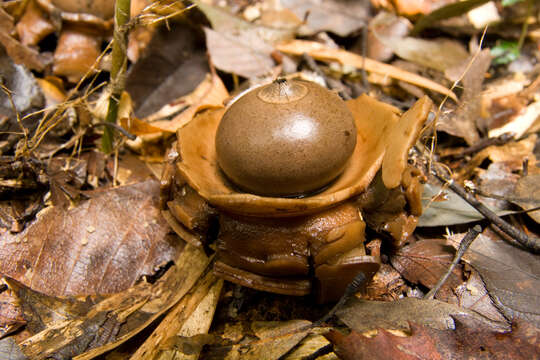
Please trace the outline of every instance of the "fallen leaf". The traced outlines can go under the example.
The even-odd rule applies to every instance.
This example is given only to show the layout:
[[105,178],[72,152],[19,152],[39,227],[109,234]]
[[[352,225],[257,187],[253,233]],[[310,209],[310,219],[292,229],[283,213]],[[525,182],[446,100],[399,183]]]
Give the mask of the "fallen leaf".
[[50,207],[39,214],[36,221],[19,234],[3,233],[0,238],[0,267],[3,275],[9,276],[38,291],[51,295],[76,295],[119,292],[126,289],[134,284],[142,275],[154,273],[157,267],[173,259],[181,246],[176,239],[171,240],[166,237],[169,229],[165,222],[160,216],[158,207],[159,183],[153,179],[138,184],[91,193],[91,199],[69,210],[59,207]]
[[41,71],[53,60],[42,55],[35,50],[29,47],[24,45],[10,35],[15,32],[13,19],[10,15],[6,13],[4,9],[0,8],[0,33],[0,42],[9,56],[16,64],[20,64],[25,66],[32,70]]
[[459,286],[455,291],[458,297],[459,305],[474,311],[494,321],[501,322],[505,322],[506,320],[499,310],[495,306],[478,272],[471,268],[467,270],[470,272],[469,278],[466,283]]
[[412,25],[410,21],[403,17],[398,16],[392,13],[381,11],[370,20],[368,27],[367,55],[368,57],[382,62],[389,61],[394,55],[394,51],[378,39],[382,37],[394,39],[401,39],[407,36]]
[[[478,236],[462,259],[478,271],[487,288],[492,299],[499,310],[509,319],[516,319],[520,318],[530,322],[536,326],[540,325],[540,310],[538,306],[540,299],[540,281],[538,277],[540,270],[540,260],[538,256],[514,247],[501,239],[493,232],[486,228],[483,233]],[[448,241],[452,246],[457,247],[463,235],[456,235],[449,236]]]
[[[229,97],[228,92],[223,83],[218,75],[214,74],[207,74],[205,78],[192,93],[178,99],[172,104],[165,106],[155,113],[145,119],[149,125],[162,131],[170,132],[174,132],[191,120],[196,113],[204,109],[223,106],[224,101]],[[171,116],[173,116],[172,120],[161,120]]]
[[[44,98],[40,88],[37,83],[32,73],[22,65],[15,65],[0,46],[0,71],[2,74],[2,84],[6,89],[10,91],[13,104],[18,113],[23,115],[31,111],[40,109],[44,104]],[[0,90],[0,114],[12,118],[12,125],[7,129],[3,123],[2,128],[2,132],[16,131],[21,132],[20,126],[15,120],[15,113],[9,98],[4,90]]]
[[284,322],[253,322],[252,329],[258,339],[250,341],[242,341],[242,343],[224,347],[210,347],[208,351],[205,355],[205,359],[226,359],[231,360],[235,359],[250,360],[261,360],[259,359],[277,360],[287,353],[311,332],[308,330],[298,331],[311,323],[306,320],[292,320]]
[[281,0],[282,6],[291,10],[300,19],[306,19],[306,25],[300,29],[299,34],[302,36],[313,35],[322,31],[328,31],[343,37],[347,36],[352,32],[359,30],[365,25],[368,15],[367,8],[364,3],[339,0],[326,1],[308,0]]
[[459,42],[447,39],[426,40],[412,37],[393,37],[381,35],[374,31],[374,34],[382,44],[391,49],[398,56],[405,60],[444,72],[449,68],[457,66],[463,63],[469,57],[468,53],[463,46]]
[[510,132],[514,133],[516,138],[519,138],[529,130],[531,126],[535,123],[540,116],[540,100],[532,103],[527,106],[518,114],[512,117],[510,121],[502,126],[489,130],[489,137],[496,137],[505,133]]
[[18,338],[19,341],[44,330],[56,324],[75,319],[75,318],[85,316],[91,308],[93,306],[105,298],[101,296],[71,297],[60,297],[50,296],[33,290],[17,281],[10,278],[4,278],[9,287],[9,291],[16,297],[19,304],[19,308],[22,313],[26,323],[25,330],[28,333],[24,335],[23,339]]
[[190,26],[173,23],[168,26],[159,27],[154,34],[150,43],[145,50],[143,58],[139,59],[130,69],[126,82],[126,90],[133,99],[136,117],[145,118],[167,105],[178,103],[178,99],[192,92],[195,87],[205,79],[209,70],[206,51],[204,47],[204,39],[201,31]]
[[208,28],[204,28],[206,36],[207,46],[209,52],[213,63],[218,69],[248,78],[267,76],[271,74],[275,63],[271,55],[273,51],[273,47],[263,41],[253,32],[244,32],[239,34],[235,34],[218,32]]
[[[443,0],[441,2],[443,6],[439,4],[432,7],[429,6],[422,8],[428,11],[408,12],[405,13],[414,14],[420,12],[426,15],[422,17],[417,21],[412,33],[415,35],[418,34],[426,28],[438,22],[438,21],[461,15],[466,13],[469,11],[490,1],[491,0],[474,0],[460,1],[456,2],[451,0],[447,1]],[[408,0],[404,0],[400,3],[407,4]],[[425,1],[420,1],[419,4],[425,4]]]
[[468,175],[476,172],[476,168],[480,166],[486,159],[488,159],[495,163],[499,162],[503,162],[505,166],[512,171],[522,171],[524,162],[526,159],[531,163],[535,163],[536,159],[533,151],[538,137],[536,134],[532,134],[519,141],[512,141],[500,146],[490,146],[477,153],[466,165],[460,169],[459,174],[455,177],[460,178],[467,178]]
[[462,315],[472,319],[482,326],[498,331],[503,331],[508,329],[507,323],[500,323],[492,321],[468,309],[436,300],[421,299],[408,297],[391,302],[371,301],[363,300],[354,298],[350,300],[346,306],[336,313],[340,320],[353,330],[359,333],[380,328],[388,329],[405,330],[409,330],[409,322],[413,322],[440,330],[453,329],[455,326],[453,318],[457,315]]
[[176,265],[172,267],[158,280],[153,284],[142,282],[122,292],[110,296],[92,306],[86,314],[67,321],[57,323],[36,334],[19,344],[22,351],[28,358],[38,360],[49,358],[67,358],[77,360],[89,360],[116,347],[134,336],[144,329],[182,299],[196,282],[209,264],[209,260],[201,251],[187,245],[175,261]]
[[[530,174],[519,179],[513,192],[513,197],[521,199],[527,199],[527,201],[519,200],[511,200],[523,208],[528,210],[539,206],[540,202],[540,174]],[[538,223],[540,223],[540,210],[529,212],[527,214]]]
[[195,0],[194,2],[210,21],[213,30],[220,33],[231,35],[239,35],[243,33],[250,33],[261,41],[267,44],[271,44],[293,38],[294,33],[294,29],[288,28],[278,28],[251,23],[240,18],[219,7],[213,6],[199,0]]
[[317,60],[326,61],[336,61],[344,65],[352,66],[359,69],[364,68],[369,72],[372,72],[423,87],[440,93],[448,96],[457,102],[457,98],[454,93],[445,87],[426,78],[400,69],[396,67],[367,58],[358,55],[345,50],[331,48],[323,44],[315,42],[303,40],[292,40],[275,45],[276,49],[285,53],[300,56],[304,53],[307,53]]
[[508,359],[513,360],[538,359],[538,350],[540,343],[540,330],[525,322],[517,323],[513,331],[503,334],[482,327],[458,314],[455,320],[456,330],[439,330],[412,323],[410,325],[410,335],[396,334],[383,329],[379,331],[374,337],[368,337],[353,331],[350,335],[346,336],[334,330],[328,336],[337,347],[336,351],[344,360],[355,359],[391,359],[416,360],[423,359],[427,360],[446,359],[460,360],[471,359]]
[[326,336],[336,345],[336,351],[343,360],[361,360],[365,359],[382,360],[390,359],[409,360],[443,360],[444,358],[439,354],[434,340],[420,328],[420,329],[411,324],[411,331],[412,335],[408,337],[404,335],[399,336],[383,329],[379,331],[375,337],[369,338],[354,331],[350,334],[346,336],[334,330]]
[[[419,227],[428,227],[461,224],[468,223],[480,220],[484,218],[478,211],[450,189],[441,187],[441,185],[430,183],[426,183],[424,187],[422,198],[423,208],[423,212],[419,219],[418,224]],[[487,206],[499,216],[511,214],[514,211],[499,209]]]
[[0,290],[0,339],[5,336],[18,330],[25,325],[26,325],[27,321],[24,317],[20,304],[19,298],[13,294],[13,291],[6,285],[4,281],[0,281],[0,286],[5,286],[8,288]]
[[248,22],[218,7],[210,5],[200,1],[195,1],[198,7],[206,16],[212,25],[212,29],[205,28],[207,48],[213,64],[221,70],[239,75],[248,78],[270,75],[273,71],[275,64],[272,54],[274,50],[272,45],[277,42],[293,38],[294,28],[277,28]]
[[[391,263],[402,275],[407,280],[415,284],[421,284],[430,289],[434,286],[445,273],[452,262],[454,256],[452,249],[445,245],[445,240],[434,240],[421,240],[400,249],[396,254],[391,257]],[[444,301],[452,303],[456,303],[454,291],[462,282],[462,272],[460,268],[456,267],[446,282],[437,293],[437,298]]]
[[477,54],[472,56],[471,59],[446,70],[446,76],[454,81],[460,79],[464,90],[459,102],[457,110],[446,115],[441,116],[437,122],[437,130],[444,131],[452,135],[457,136],[462,138],[470,145],[478,141],[479,137],[477,120],[482,116],[481,109],[481,95],[482,85],[487,71],[491,63],[491,55],[487,48]]

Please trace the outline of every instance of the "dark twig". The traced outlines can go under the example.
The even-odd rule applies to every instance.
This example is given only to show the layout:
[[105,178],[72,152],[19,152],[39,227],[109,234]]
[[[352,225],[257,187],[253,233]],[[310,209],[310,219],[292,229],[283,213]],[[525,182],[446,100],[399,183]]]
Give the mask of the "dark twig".
[[453,153],[446,154],[440,156],[446,157],[451,156],[455,158],[460,158],[480,151],[492,145],[499,146],[503,145],[514,139],[515,134],[511,133],[504,133],[497,137],[490,138],[486,138],[481,140],[472,146],[468,147],[457,153],[451,154]]
[[503,145],[507,143],[514,138],[515,134],[510,132],[508,133],[504,133],[497,137],[490,138],[486,138],[481,140],[475,144],[463,150],[460,155],[467,155],[478,152],[490,146],[494,145],[498,146]]
[[433,299],[436,293],[442,286],[446,281],[450,275],[472,243],[475,240],[479,233],[481,233],[482,229],[480,225],[475,225],[473,228],[469,229],[468,233],[464,236],[460,243],[455,255],[453,261],[445,274],[441,277],[437,283],[424,297],[424,299]]
[[94,124],[93,123],[92,127],[100,126],[104,126],[114,128],[112,129],[116,130],[122,134],[130,140],[134,140],[138,137],[137,136],[130,133],[125,129],[119,125],[115,123],[107,122],[98,122]]
[[437,164],[434,164],[433,169],[433,173],[439,180],[448,185],[451,190],[452,190],[466,201],[485,217],[498,227],[505,233],[514,239],[526,248],[531,250],[535,253],[540,253],[540,240],[535,237],[533,238],[513,226],[500,217],[460,186],[447,176],[441,166]]

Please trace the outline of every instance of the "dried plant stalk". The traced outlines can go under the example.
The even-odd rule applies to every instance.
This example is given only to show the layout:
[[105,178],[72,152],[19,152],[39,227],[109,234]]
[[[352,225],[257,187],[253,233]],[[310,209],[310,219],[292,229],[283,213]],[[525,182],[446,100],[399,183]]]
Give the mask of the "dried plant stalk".
[[[125,86],[125,75],[127,64],[127,27],[125,26],[128,22],[130,17],[130,0],[116,0],[115,9],[115,25],[113,38],[111,76],[111,94],[109,100],[107,115],[105,121],[111,123],[116,123],[117,119],[119,99]],[[112,144],[113,136],[113,130],[109,127],[105,127],[102,139],[102,151],[106,153],[112,152],[113,148]]]

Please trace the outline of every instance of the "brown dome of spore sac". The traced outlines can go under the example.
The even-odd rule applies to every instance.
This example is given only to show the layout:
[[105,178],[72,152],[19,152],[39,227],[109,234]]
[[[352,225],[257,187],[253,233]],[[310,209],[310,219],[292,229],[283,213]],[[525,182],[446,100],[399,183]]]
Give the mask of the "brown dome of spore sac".
[[224,173],[237,187],[250,193],[266,196],[285,197],[308,195],[322,189],[341,174],[355,148],[357,132],[352,114],[338,95],[314,83],[300,80],[277,80],[270,84],[254,89],[240,98],[229,107],[219,125],[215,139],[218,164]]

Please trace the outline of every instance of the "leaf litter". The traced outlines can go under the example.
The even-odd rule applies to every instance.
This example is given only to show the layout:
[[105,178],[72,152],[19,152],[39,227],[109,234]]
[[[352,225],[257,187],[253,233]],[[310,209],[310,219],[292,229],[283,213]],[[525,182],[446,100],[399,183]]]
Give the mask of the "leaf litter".
[[[479,45],[480,30],[471,36],[471,29],[490,21],[479,12],[453,18],[477,6],[471,2],[439,4],[420,6],[411,0],[388,3],[373,0],[374,14],[384,8],[394,14],[433,14],[420,20],[395,16],[404,26],[397,34],[370,31],[389,50],[384,61],[392,61],[393,53],[405,60],[383,63],[364,57],[360,32],[370,20],[370,9],[359,1],[356,13],[342,1],[235,2],[197,2],[199,13],[162,1],[131,1],[139,15],[127,51],[131,63],[119,124],[137,137],[133,141],[117,137],[115,158],[96,153],[108,98],[102,82],[108,70],[107,58],[99,54],[111,34],[112,24],[106,11],[80,8],[66,10],[41,0],[20,6],[11,1],[0,6],[0,41],[6,52],[3,61],[0,125],[1,174],[0,231],[0,273],[4,278],[0,293],[0,356],[7,359],[40,358],[123,358],[144,359],[281,358],[285,359],[390,358],[468,358],[481,356],[516,359],[538,356],[537,256],[500,240],[506,237],[487,230],[477,238],[434,300],[420,299],[445,272],[454,254],[443,242],[447,231],[461,232],[473,224],[489,222],[458,195],[428,175],[431,161],[441,161],[452,171],[453,179],[501,216],[512,216],[511,223],[535,239],[539,211],[521,212],[538,208],[536,155],[538,123],[537,69],[511,75],[515,68],[493,64],[489,50],[477,51],[478,45],[492,47],[495,37],[513,37],[495,30]],[[209,270],[210,258],[174,235],[160,215],[157,181],[149,179],[168,168],[163,158],[177,131],[199,113],[221,106],[229,97],[252,85],[271,80],[278,76],[298,76],[319,81],[340,90],[341,95],[355,97],[367,92],[406,111],[418,96],[430,94],[439,108],[433,124],[423,130],[424,137],[409,154],[408,162],[425,167],[424,210],[416,232],[398,244],[373,231],[370,246],[381,252],[385,262],[365,293],[358,294],[320,327],[312,326],[331,307],[316,305],[309,299],[296,299],[242,290],[216,278]],[[535,69],[525,63],[535,56],[530,47],[538,37],[533,23],[523,48],[522,69]],[[490,8],[489,17],[508,24],[508,10],[526,11],[525,1],[502,9]],[[78,58],[66,48],[77,36],[87,57]],[[475,149],[479,143],[512,132],[503,143]],[[80,24],[91,21],[95,34],[80,30]],[[416,24],[416,34],[411,33],[407,21]],[[460,236],[447,236],[455,247]],[[223,327],[235,330],[233,335],[220,331]],[[43,98],[48,110],[42,116]],[[14,108],[24,121],[19,124]]]

